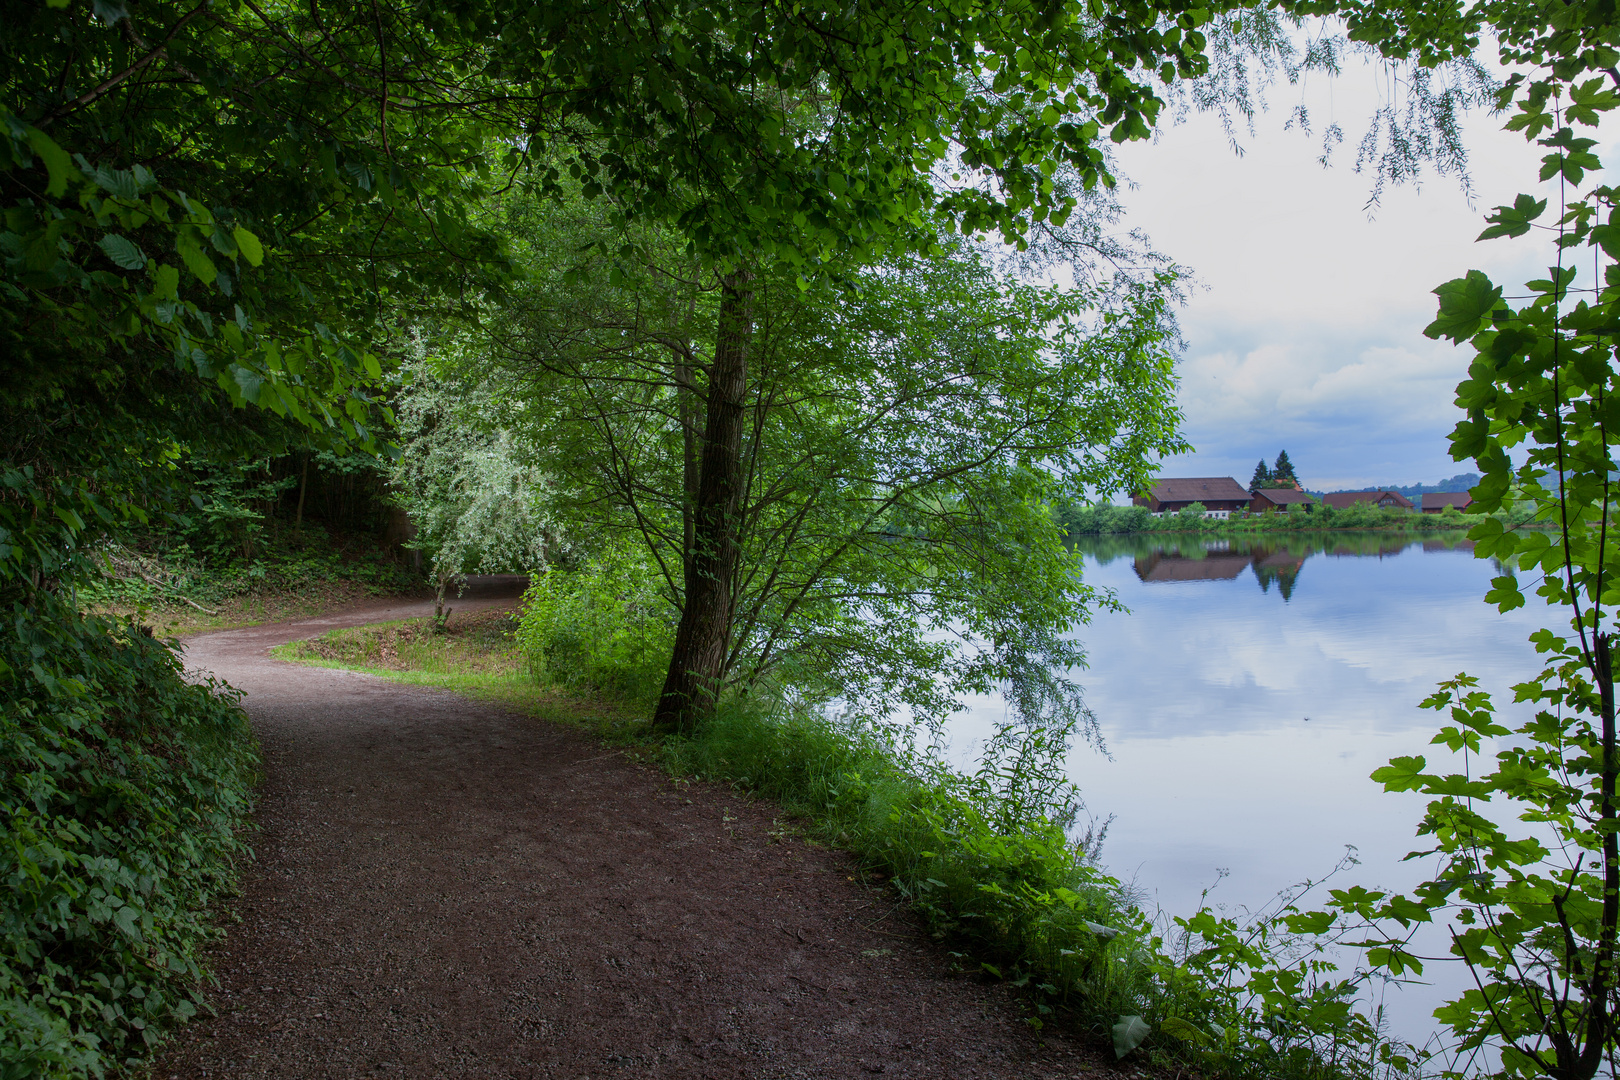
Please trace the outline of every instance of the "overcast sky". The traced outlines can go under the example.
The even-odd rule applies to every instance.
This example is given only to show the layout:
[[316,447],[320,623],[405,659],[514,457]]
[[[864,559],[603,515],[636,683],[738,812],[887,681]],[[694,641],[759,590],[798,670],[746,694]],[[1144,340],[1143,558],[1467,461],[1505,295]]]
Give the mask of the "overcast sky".
[[1146,230],[1156,247],[1195,272],[1201,285],[1181,315],[1186,343],[1180,399],[1195,454],[1164,462],[1162,476],[1230,475],[1246,485],[1256,462],[1286,448],[1305,486],[1322,491],[1387,483],[1431,483],[1473,468],[1450,460],[1447,436],[1459,416],[1452,388],[1466,372],[1470,350],[1428,340],[1421,333],[1435,313],[1434,286],[1478,268],[1514,293],[1525,279],[1544,276],[1550,248],[1529,239],[1474,242],[1489,209],[1533,185],[1541,152],[1486,113],[1470,118],[1466,129],[1475,191],[1472,207],[1455,181],[1428,175],[1421,186],[1390,189],[1374,212],[1364,208],[1373,180],[1354,171],[1355,147],[1381,90],[1381,80],[1364,70],[1316,87],[1308,100],[1319,123],[1339,122],[1346,135],[1330,169],[1316,164],[1317,141],[1283,129],[1287,113],[1301,91],[1273,92],[1270,112],[1260,117],[1241,158],[1232,152],[1216,118],[1201,115],[1164,131],[1156,143],[1127,146],[1119,154],[1124,172],[1138,187],[1124,195],[1130,225]]

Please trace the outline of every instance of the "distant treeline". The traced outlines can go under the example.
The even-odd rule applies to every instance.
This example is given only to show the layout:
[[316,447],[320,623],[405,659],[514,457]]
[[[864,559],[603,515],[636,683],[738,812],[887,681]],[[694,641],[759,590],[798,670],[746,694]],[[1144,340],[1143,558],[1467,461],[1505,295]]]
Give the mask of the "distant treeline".
[[[1484,515],[1467,515],[1450,508],[1443,514],[1425,514],[1399,509],[1381,509],[1370,503],[1359,503],[1343,509],[1318,504],[1310,513],[1298,505],[1288,513],[1252,514],[1240,511],[1225,519],[1205,518],[1203,505],[1197,503],[1178,513],[1156,517],[1144,506],[1121,507],[1108,504],[1071,504],[1054,506],[1054,515],[1069,535],[1092,535],[1160,532],[1258,532],[1321,529],[1397,529],[1415,531],[1466,529],[1483,519]],[[1511,524],[1523,524],[1531,520],[1529,508],[1499,516]]]
[[[1425,493],[1462,493],[1470,491],[1481,479],[1479,474],[1471,472],[1457,475],[1434,484],[1426,484],[1367,486],[1353,489],[1337,489],[1334,493],[1365,490],[1394,491],[1416,502]],[[1311,494],[1321,497],[1321,492],[1312,491]]]

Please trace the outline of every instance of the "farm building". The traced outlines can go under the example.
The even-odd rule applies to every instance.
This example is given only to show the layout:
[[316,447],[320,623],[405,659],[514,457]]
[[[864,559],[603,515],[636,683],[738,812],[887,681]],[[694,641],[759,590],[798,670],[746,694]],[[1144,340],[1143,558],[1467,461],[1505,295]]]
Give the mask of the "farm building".
[[1230,513],[1246,509],[1250,501],[1250,494],[1231,477],[1209,478],[1166,478],[1155,481],[1147,493],[1133,496],[1133,505],[1147,506],[1152,513],[1178,512],[1196,502],[1204,506],[1206,514],[1223,517]]
[[1254,490],[1248,508],[1251,513],[1260,513],[1268,511],[1287,512],[1292,505],[1303,505],[1307,513],[1314,510],[1317,502],[1308,494],[1295,488],[1266,488]]
[[1461,512],[1467,512],[1472,503],[1472,496],[1465,492],[1443,492],[1441,493],[1424,493],[1421,497],[1421,511],[1426,514],[1439,514],[1449,507],[1454,507]]

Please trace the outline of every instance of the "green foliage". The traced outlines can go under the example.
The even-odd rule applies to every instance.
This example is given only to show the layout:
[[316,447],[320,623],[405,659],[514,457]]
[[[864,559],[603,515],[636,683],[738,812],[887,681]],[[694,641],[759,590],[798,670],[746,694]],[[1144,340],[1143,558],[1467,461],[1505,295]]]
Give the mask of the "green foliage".
[[411,378],[401,393],[398,406],[402,452],[392,475],[401,502],[417,531],[411,546],[428,553],[438,590],[438,615],[442,619],[447,586],[467,573],[521,572],[544,566],[549,546],[553,557],[567,553],[565,545],[539,504],[547,482],[538,472],[520,461],[511,431],[491,426],[495,394],[489,386],[441,376],[437,365],[423,361],[406,369]]
[[[1430,838],[1433,875],[1409,897],[1361,892],[1334,897],[1340,917],[1374,924],[1368,957],[1392,973],[1422,969],[1409,944],[1411,927],[1445,921],[1454,958],[1467,966],[1476,985],[1435,1013],[1457,1040],[1457,1049],[1492,1075],[1583,1080],[1613,1066],[1620,1043],[1620,816],[1611,640],[1620,560],[1608,538],[1613,513],[1615,353],[1620,325],[1620,191],[1601,182],[1597,140],[1579,134],[1620,105],[1620,23],[1613,8],[1602,4],[1546,5],[1518,0],[1469,6],[1423,0],[1370,4],[1303,4],[1299,10],[1342,13],[1353,35],[1392,57],[1414,56],[1429,66],[1473,50],[1488,33],[1509,76],[1497,98],[1498,109],[1512,111],[1506,126],[1544,148],[1539,181],[1556,187],[1557,202],[1527,192],[1493,211],[1479,240],[1539,235],[1553,244],[1547,277],[1529,282],[1521,299],[1477,269],[1438,287],[1438,314],[1425,333],[1473,348],[1468,377],[1457,387],[1457,404],[1468,413],[1452,433],[1452,456],[1477,463],[1474,508],[1493,514],[1511,507],[1552,530],[1519,529],[1492,515],[1469,530],[1478,554],[1504,566],[1485,598],[1504,611],[1526,603],[1521,577],[1569,619],[1566,637],[1542,630],[1531,638],[1548,663],[1534,678],[1514,686],[1515,702],[1533,707],[1533,717],[1516,726],[1497,721],[1494,704],[1466,674],[1449,681],[1426,704],[1451,716],[1433,741],[1464,757],[1460,773],[1431,772],[1424,757],[1399,758],[1373,775],[1392,791],[1421,791],[1433,797],[1419,832]],[[1578,289],[1577,269],[1589,266],[1593,280]],[[1490,746],[1496,747],[1494,770],[1479,767]],[[1502,823],[1514,815],[1531,827],[1514,831]]]
[[176,653],[124,623],[80,616],[61,601],[39,592],[32,609],[14,605],[0,627],[0,930],[0,1075],[72,1078],[98,1074],[144,1055],[170,1024],[193,1015],[200,1001],[202,947],[216,936],[210,910],[233,886],[236,868],[250,853],[240,834],[246,823],[257,760],[252,736],[234,693],[211,681],[200,685],[184,680]]
[[[1592,1031],[1592,1008],[1581,987],[1612,949],[1612,931],[1604,926],[1605,894],[1615,887],[1604,880],[1606,815],[1603,779],[1605,753],[1597,696],[1579,648],[1545,630],[1533,638],[1550,663],[1537,678],[1515,687],[1515,700],[1538,706],[1532,716],[1512,731],[1498,720],[1494,703],[1470,675],[1448,680],[1424,705],[1447,714],[1452,722],[1431,740],[1459,757],[1458,772],[1432,770],[1424,756],[1395,759],[1372,775],[1389,791],[1417,791],[1432,797],[1418,834],[1432,838],[1428,854],[1439,861],[1434,874],[1408,898],[1362,890],[1334,897],[1344,911],[1371,919],[1391,933],[1373,946],[1372,958],[1393,971],[1423,972],[1423,963],[1410,948],[1411,927],[1446,921],[1454,955],[1467,963],[1479,985],[1435,1012],[1456,1037],[1462,1055],[1491,1044],[1500,1048],[1503,1075],[1533,1077],[1570,1064],[1577,1055],[1556,1044]],[[1491,806],[1512,805],[1529,828],[1509,829]],[[1487,768],[1486,744],[1511,736]]]
[[554,568],[536,576],[524,598],[523,615],[515,636],[536,678],[563,686],[591,689],[630,704],[651,706],[660,691],[674,634],[670,605],[650,583],[656,579],[643,553],[626,544],[608,545],[579,569]]
[[[761,680],[792,683],[808,695],[857,697],[876,711],[906,708],[929,720],[949,713],[960,694],[1004,680],[1029,689],[1023,701],[1036,709],[1075,707],[1076,695],[1062,674],[1076,659],[1067,631],[1093,596],[1078,578],[1043,502],[1087,483],[1118,487],[1138,479],[1147,448],[1175,446],[1170,311],[1173,281],[1156,272],[1059,288],[1022,283],[980,246],[954,241],[940,257],[904,257],[802,287],[795,274],[760,270],[752,280],[755,323],[743,407],[748,419],[739,450],[738,577],[720,677],[739,689]],[[531,285],[516,295],[491,344],[464,356],[471,373],[521,387],[498,419],[521,435],[538,468],[556,485],[549,502],[571,534],[628,536],[648,553],[671,611],[681,613],[696,543],[694,513],[715,321],[713,279],[679,253],[652,249],[660,234],[645,234],[650,262],[635,267],[601,254],[605,234],[590,213],[518,209],[512,231],[533,245]]]

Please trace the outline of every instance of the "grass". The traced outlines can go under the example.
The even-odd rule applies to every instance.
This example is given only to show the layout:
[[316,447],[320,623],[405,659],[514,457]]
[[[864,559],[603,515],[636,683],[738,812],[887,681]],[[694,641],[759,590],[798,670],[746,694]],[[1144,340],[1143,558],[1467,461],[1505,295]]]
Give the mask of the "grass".
[[291,662],[352,670],[410,684],[453,690],[473,698],[503,704],[542,719],[571,724],[605,737],[642,726],[618,704],[535,681],[512,636],[517,624],[513,611],[486,610],[465,614],[452,614],[441,631],[434,628],[432,618],[410,619],[335,630],[321,636],[273,647],[271,655]]

